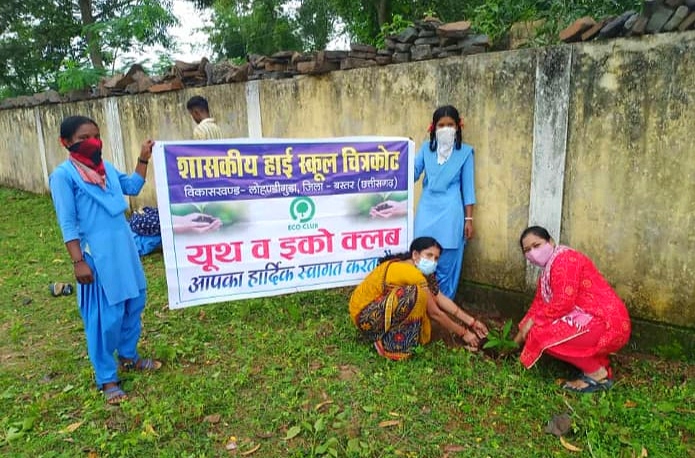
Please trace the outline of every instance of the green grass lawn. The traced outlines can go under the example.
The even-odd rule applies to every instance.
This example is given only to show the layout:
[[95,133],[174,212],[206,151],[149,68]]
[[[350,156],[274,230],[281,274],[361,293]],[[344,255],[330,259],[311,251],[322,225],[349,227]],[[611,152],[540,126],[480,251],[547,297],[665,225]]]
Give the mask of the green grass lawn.
[[[61,240],[50,198],[1,188],[2,217],[0,231],[0,455],[22,457],[318,457],[323,456],[368,457],[695,457],[695,365],[624,353],[615,359],[616,386],[609,392],[583,396],[562,391],[555,379],[572,375],[568,366],[546,360],[527,372],[515,358],[499,360],[447,347],[441,340],[419,349],[413,360],[396,363],[378,357],[370,345],[359,340],[347,314],[348,290],[331,290],[203,306],[173,311],[168,309],[162,255],[154,254],[143,259],[150,286],[140,353],[161,357],[166,364],[157,374],[124,374],[124,386],[132,398],[119,407],[108,407],[94,385],[75,296],[52,298],[47,287],[53,281],[71,281],[72,268]],[[543,431],[551,416],[565,412],[572,416],[572,431],[561,440]]]

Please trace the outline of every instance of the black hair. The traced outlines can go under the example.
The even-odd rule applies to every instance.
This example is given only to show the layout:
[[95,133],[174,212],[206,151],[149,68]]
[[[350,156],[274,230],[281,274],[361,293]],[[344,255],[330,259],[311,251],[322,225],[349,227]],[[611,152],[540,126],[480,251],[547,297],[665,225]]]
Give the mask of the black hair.
[[462,135],[461,120],[459,112],[453,105],[446,105],[438,108],[433,112],[432,125],[430,135],[429,147],[431,151],[435,151],[437,146],[436,141],[436,126],[440,119],[444,117],[450,117],[454,120],[456,127],[455,148],[460,150],[462,142]]
[[527,235],[531,234],[543,239],[548,242],[552,239],[552,238],[548,231],[544,228],[540,226],[530,226],[523,231],[518,242],[523,250],[523,240]]
[[197,108],[209,114],[209,108],[208,101],[204,97],[200,96],[192,96],[188,101],[186,106],[189,111]]
[[382,264],[383,262],[395,259],[402,260],[407,260],[412,258],[413,252],[420,252],[429,248],[436,247],[441,251],[444,251],[441,245],[435,238],[425,236],[416,238],[412,241],[408,252],[405,252],[397,254],[388,254],[378,260],[378,264]]
[[85,124],[92,124],[98,128],[98,124],[92,119],[84,116],[70,116],[63,120],[60,126],[60,138],[70,141],[80,127]]

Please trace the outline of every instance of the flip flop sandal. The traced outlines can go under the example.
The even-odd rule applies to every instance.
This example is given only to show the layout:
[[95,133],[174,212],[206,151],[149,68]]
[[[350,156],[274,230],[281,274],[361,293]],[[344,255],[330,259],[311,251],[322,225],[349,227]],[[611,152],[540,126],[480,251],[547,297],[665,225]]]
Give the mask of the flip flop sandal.
[[106,401],[107,405],[117,405],[124,401],[128,399],[128,395],[117,385],[115,385],[103,391]]
[[579,379],[588,385],[582,388],[577,388],[566,383],[562,386],[566,390],[578,393],[590,393],[607,390],[611,388],[613,384],[612,379],[606,378],[600,381],[595,380],[583,374]]
[[49,285],[49,290],[52,296],[57,297],[62,295],[65,296],[73,294],[73,289],[72,285],[68,283],[63,283],[57,282]]
[[125,371],[155,371],[159,370],[162,366],[162,362],[150,358],[145,359],[131,360],[125,360],[121,359],[120,364],[121,369]]

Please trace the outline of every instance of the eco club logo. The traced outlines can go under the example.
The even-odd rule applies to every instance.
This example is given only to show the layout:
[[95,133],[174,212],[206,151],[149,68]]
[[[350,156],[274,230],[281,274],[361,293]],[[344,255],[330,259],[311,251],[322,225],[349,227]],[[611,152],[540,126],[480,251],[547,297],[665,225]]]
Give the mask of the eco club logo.
[[316,206],[314,202],[311,198],[304,196],[294,198],[289,207],[289,214],[294,223],[288,225],[288,230],[317,229],[319,224],[315,222],[309,222],[314,218],[316,211]]

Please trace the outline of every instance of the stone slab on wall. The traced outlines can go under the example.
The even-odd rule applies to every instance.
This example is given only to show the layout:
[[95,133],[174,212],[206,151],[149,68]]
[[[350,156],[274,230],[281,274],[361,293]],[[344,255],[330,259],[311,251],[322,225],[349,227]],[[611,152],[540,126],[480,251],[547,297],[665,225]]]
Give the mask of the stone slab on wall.
[[692,216],[695,212],[695,143],[693,136],[695,120],[695,34],[680,34],[678,41],[662,35],[639,41],[621,40],[602,46],[578,46],[573,64],[567,164],[562,241],[587,252],[628,305],[633,316],[685,326],[695,326],[695,308],[692,293],[695,288],[695,235]]

